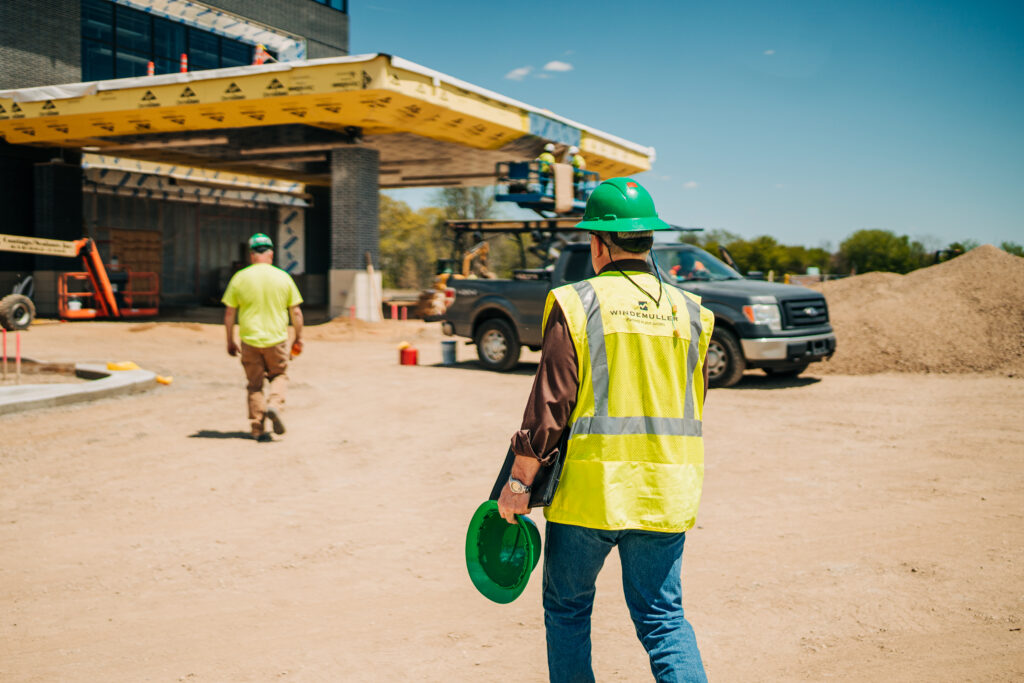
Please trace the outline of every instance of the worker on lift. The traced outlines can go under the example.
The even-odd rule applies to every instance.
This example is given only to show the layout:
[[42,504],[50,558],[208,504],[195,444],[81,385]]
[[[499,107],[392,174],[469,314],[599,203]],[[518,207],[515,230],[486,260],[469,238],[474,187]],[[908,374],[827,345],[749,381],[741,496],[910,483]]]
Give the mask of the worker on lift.
[[553,175],[553,164],[557,163],[554,155],[555,147],[553,143],[547,143],[544,147],[542,153],[537,157],[540,185],[540,192],[544,195],[548,194],[548,186]]
[[573,180],[576,199],[582,200],[585,199],[584,194],[584,172],[586,168],[586,163],[580,152],[579,148],[575,145],[569,147],[566,158],[566,163],[570,163],[573,168]]

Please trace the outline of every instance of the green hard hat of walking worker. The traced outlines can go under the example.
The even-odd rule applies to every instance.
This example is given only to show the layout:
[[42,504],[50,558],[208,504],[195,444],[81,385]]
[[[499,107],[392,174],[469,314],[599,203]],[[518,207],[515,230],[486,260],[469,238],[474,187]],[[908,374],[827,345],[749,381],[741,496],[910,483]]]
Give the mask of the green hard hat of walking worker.
[[586,204],[585,213],[581,222],[576,225],[579,230],[608,232],[639,232],[670,229],[672,227],[658,217],[652,198],[645,188],[632,178],[611,178],[601,183],[591,194]]
[[517,514],[517,525],[508,524],[499,514],[496,501],[488,500],[479,506],[470,522],[466,539],[466,562],[471,580],[479,592],[492,601],[502,604],[512,602],[523,592],[533,570],[539,562],[541,550],[540,532],[530,518]]
[[263,251],[273,249],[273,243],[270,237],[263,233],[256,233],[249,238],[249,249],[252,251]]

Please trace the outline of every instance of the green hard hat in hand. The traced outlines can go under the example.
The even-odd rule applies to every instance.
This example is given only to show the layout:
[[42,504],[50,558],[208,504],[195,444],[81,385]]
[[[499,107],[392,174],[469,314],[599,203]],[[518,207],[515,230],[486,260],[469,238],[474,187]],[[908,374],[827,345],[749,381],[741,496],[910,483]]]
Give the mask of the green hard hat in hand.
[[496,501],[488,500],[478,507],[468,527],[466,541],[466,563],[471,580],[479,592],[492,601],[502,604],[512,602],[524,591],[533,570],[539,562],[541,551],[541,541],[539,531],[531,519],[522,515],[517,515],[518,524],[509,524],[499,514]]
[[591,194],[587,202],[583,220],[575,226],[580,230],[610,232],[634,232],[671,229],[672,228],[658,217],[652,198],[645,188],[632,178],[611,178],[601,183]]

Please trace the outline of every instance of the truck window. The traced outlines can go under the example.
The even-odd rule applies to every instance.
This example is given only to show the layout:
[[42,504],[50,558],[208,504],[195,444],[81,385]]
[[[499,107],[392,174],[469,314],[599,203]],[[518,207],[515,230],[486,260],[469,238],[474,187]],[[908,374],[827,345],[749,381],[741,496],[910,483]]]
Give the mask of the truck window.
[[738,273],[715,257],[700,249],[686,247],[675,249],[657,249],[652,252],[662,272],[672,281],[717,280],[742,279]]
[[571,283],[583,280],[594,276],[589,250],[567,250],[563,252],[566,256],[566,263],[564,277],[565,283]]

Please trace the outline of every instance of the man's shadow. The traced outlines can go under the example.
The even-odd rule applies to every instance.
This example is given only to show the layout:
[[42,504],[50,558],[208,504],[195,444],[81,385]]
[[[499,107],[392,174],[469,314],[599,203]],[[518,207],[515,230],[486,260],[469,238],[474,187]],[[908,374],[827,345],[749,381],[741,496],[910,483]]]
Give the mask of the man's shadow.
[[214,430],[200,430],[188,436],[191,438],[226,439],[242,439],[251,440],[252,436],[249,432],[239,431],[234,431],[226,432]]

